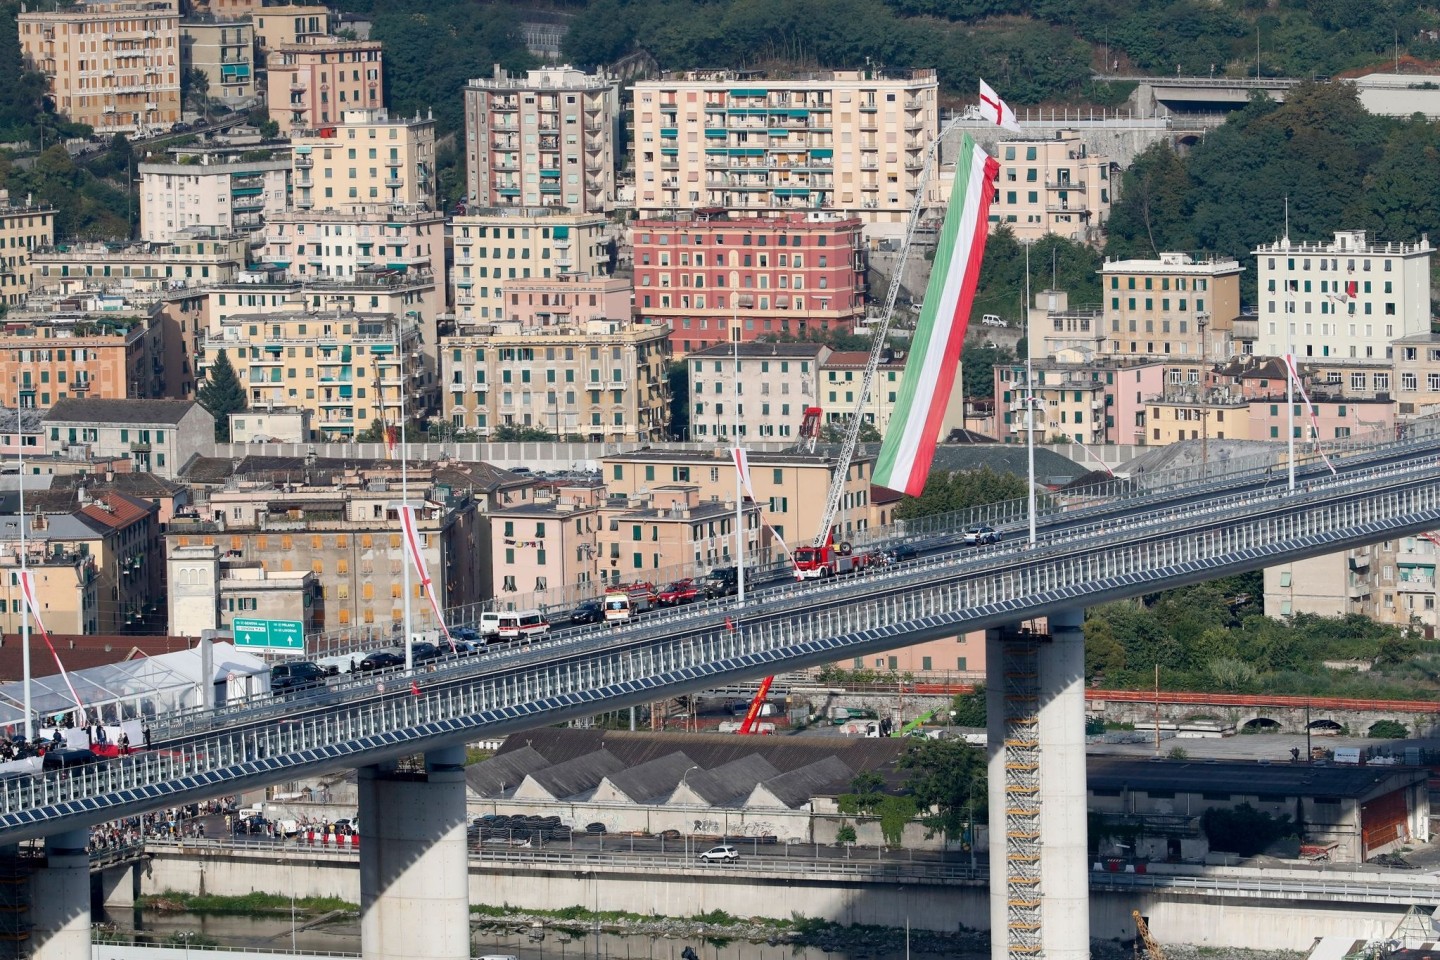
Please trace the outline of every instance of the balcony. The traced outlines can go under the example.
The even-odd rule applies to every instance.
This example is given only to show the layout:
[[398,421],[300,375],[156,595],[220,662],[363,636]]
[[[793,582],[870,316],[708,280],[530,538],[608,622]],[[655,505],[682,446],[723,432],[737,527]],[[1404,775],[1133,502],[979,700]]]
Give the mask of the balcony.
[[135,442],[130,444],[130,452],[138,454],[149,454],[152,450],[151,442],[145,441]]
[[385,186],[389,189],[400,189],[404,184],[404,179],[398,176],[385,179]]
[[1086,181],[1073,181],[1068,180],[1048,181],[1045,182],[1045,188],[1049,190],[1069,190],[1086,191]]
[[1066,214],[1073,213],[1088,217],[1089,211],[1087,201],[1081,197],[1080,199],[1063,201],[1058,204],[1046,204],[1046,212],[1052,214]]

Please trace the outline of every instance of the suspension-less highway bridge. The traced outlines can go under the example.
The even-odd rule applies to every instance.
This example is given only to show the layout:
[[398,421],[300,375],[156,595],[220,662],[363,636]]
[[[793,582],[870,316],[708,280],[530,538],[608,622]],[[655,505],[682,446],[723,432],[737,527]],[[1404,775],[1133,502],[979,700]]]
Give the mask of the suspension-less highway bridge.
[[[0,782],[0,844],[45,836],[49,864],[35,875],[35,955],[80,960],[90,950],[85,829],[98,822],[344,768],[360,769],[362,936],[366,958],[468,958],[463,750],[465,742],[973,630],[988,629],[989,688],[992,928],[995,956],[1087,957],[1082,618],[1084,607],[1440,527],[1440,421],[1412,425],[1403,439],[1340,460],[1337,474],[1307,469],[1293,492],[1267,472],[1146,493],[1140,491],[1043,519],[1034,547],[1017,540],[963,551],[956,535],[934,534],[917,559],[847,578],[780,586],[752,597],[741,609],[729,600],[697,604],[616,629],[603,626],[565,631],[532,645],[452,662],[415,677],[343,679],[304,699],[261,702],[160,719],[153,729],[157,749],[71,771],[18,776]],[[1048,634],[1026,633],[1017,625],[1047,617]],[[425,771],[396,766],[396,760],[424,753]]]

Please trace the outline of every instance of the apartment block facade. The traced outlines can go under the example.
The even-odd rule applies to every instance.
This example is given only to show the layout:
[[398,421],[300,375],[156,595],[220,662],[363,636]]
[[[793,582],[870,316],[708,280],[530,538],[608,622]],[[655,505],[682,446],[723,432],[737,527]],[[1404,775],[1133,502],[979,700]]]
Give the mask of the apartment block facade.
[[182,20],[180,27],[183,62],[206,77],[208,97],[226,103],[248,100],[255,96],[257,90],[254,61],[255,39],[252,23],[249,19],[225,18],[203,15],[191,15]]
[[297,210],[373,208],[379,205],[409,209],[436,209],[435,154],[435,130],[433,118],[391,118],[383,108],[360,109],[353,106],[336,115],[335,122],[311,128],[292,128],[294,205]]
[[218,238],[262,229],[266,217],[285,211],[289,200],[290,159],[245,160],[237,150],[225,154],[209,153],[196,155],[201,162],[139,163],[141,239],[159,244],[205,234]]
[[480,208],[558,206],[585,212],[610,212],[615,203],[615,165],[619,115],[619,80],[605,76],[589,75],[565,65],[528,71],[523,78],[509,76],[497,66],[493,77],[470,80],[464,88],[467,206]]
[[571,326],[526,327],[512,322],[460,326],[456,334],[441,338],[442,375],[441,409],[454,429],[487,437],[500,427],[535,428],[563,437],[576,436],[596,442],[645,442],[667,438],[670,395],[665,371],[670,358],[667,330],[623,321],[593,320]]
[[103,133],[142,133],[167,128],[181,119],[180,78],[182,62],[180,39],[180,14],[176,0],[91,0],[66,9],[26,10],[17,15],[21,55],[30,67],[45,75],[56,110],[73,122],[88,124]]
[[261,65],[265,66],[269,55],[282,46],[312,43],[330,34],[331,16],[329,9],[322,5],[285,5],[281,6],[258,6],[250,14]]
[[202,344],[202,373],[224,350],[246,392],[249,408],[300,408],[310,411],[312,427],[322,440],[348,441],[377,423],[399,426],[403,409],[408,419],[420,415],[424,394],[419,325],[412,320],[388,314],[337,312],[231,314],[210,329]]
[[1158,259],[1105,261],[1101,269],[1104,338],[1098,340],[1104,353],[1124,357],[1147,357],[1222,361],[1232,356],[1234,319],[1240,314],[1239,280],[1244,268],[1235,260],[1196,261],[1184,253],[1161,253]]
[[884,231],[901,234],[910,216],[926,152],[938,133],[938,83],[934,70],[915,70],[907,77],[888,78],[868,70],[831,72],[794,79],[747,76],[725,71],[695,72],[635,83],[633,105],[636,207],[642,219],[714,207],[760,215],[817,210],[858,217]]
[[1338,231],[1330,242],[1292,242],[1287,238],[1256,248],[1259,300],[1258,334],[1254,349],[1257,355],[1276,356],[1292,353],[1300,360],[1346,360],[1389,365],[1393,340],[1430,333],[1430,262],[1433,251],[1426,236],[1416,243],[1375,242],[1363,231]]
[[160,327],[151,313],[122,316],[103,314],[36,314],[13,312],[7,316],[4,332],[0,334],[0,407],[48,408],[67,398],[141,399],[162,397],[163,354]]
[[318,130],[340,122],[346,110],[377,110],[384,106],[384,73],[381,44],[377,41],[344,40],[328,36],[311,36],[303,43],[279,44],[267,56],[267,103],[270,117],[287,137],[295,130]]
[[[836,430],[843,430],[856,409],[869,359],[868,351],[835,351],[822,361],[819,368],[819,380],[816,398],[822,411],[822,423]],[[872,386],[859,410],[862,421],[872,427],[883,436],[888,429],[905,376],[905,360],[887,356],[878,364]],[[961,372],[957,367],[952,391],[938,429],[938,439],[941,443],[951,431],[964,427],[964,393]]]
[[1424,333],[1398,339],[1394,344],[1394,374],[1392,382],[1397,404],[1397,416],[1401,421],[1429,415],[1440,410],[1440,334]]
[[67,244],[35,249],[31,252],[32,292],[68,296],[98,291],[115,293],[161,291],[231,282],[245,265],[249,249],[249,238],[239,236],[201,237],[180,236],[164,242],[139,241],[126,244],[92,242]]
[[[750,452],[749,459],[752,483],[764,520],[789,547],[807,543],[821,534],[830,486],[838,466],[835,458],[819,454]],[[698,488],[698,502],[735,502],[736,470],[726,450],[718,448],[713,451],[682,451],[643,449],[602,458],[602,478],[611,496],[645,494],[659,485],[691,485]],[[853,459],[844,479],[840,513],[833,519],[832,529],[838,541],[869,525],[870,488],[874,458],[859,452]]]
[[833,331],[852,332],[864,315],[867,267],[860,219],[798,214],[783,217],[734,219],[712,212],[687,220],[636,220],[631,229],[634,261],[636,312],[645,322],[670,327],[676,355],[684,355],[732,340],[731,324],[739,324],[738,340],[749,341],[772,335],[802,337]]
[[[1103,361],[1063,353],[1056,359],[1035,359],[1032,364],[1036,413],[1033,419],[1037,443],[1058,436],[1084,443],[1147,443],[1148,401],[1164,393],[1167,383],[1187,380],[1190,371],[1159,360]],[[1028,393],[1025,363],[996,364],[994,389],[997,438],[1006,443],[1026,443],[1027,422],[1025,404]],[[1198,384],[1198,363],[1193,370]]]
[[152,473],[173,480],[192,457],[209,449],[214,439],[214,417],[194,400],[133,400],[85,397],[60,400],[45,413],[42,422],[44,453],[55,456],[100,460],[129,460],[135,471]]
[[54,247],[55,209],[46,204],[29,201],[22,203],[11,202],[8,191],[0,191],[0,300],[7,306],[14,306],[23,302],[33,288],[34,267],[30,261],[34,250]]
[[[992,230],[1005,223],[1019,240],[1034,240],[1051,233],[1080,242],[1097,242],[1108,218],[1113,195],[1111,180],[1112,164],[1108,156],[1092,154],[1079,134],[1064,131],[1054,140],[1003,141],[998,147],[1000,168],[989,217]],[[953,181],[953,168],[937,177],[935,199],[947,200]]]
[[300,280],[312,279],[345,282],[369,274],[391,272],[443,279],[445,273],[444,214],[420,207],[397,208],[379,204],[341,208],[295,209],[274,214],[267,219],[261,260]]
[[628,322],[631,314],[632,285],[627,278],[595,276],[585,273],[562,273],[547,279],[519,279],[505,282],[504,321],[528,328],[583,325],[593,321],[607,320]]
[[611,497],[602,505],[597,540],[597,579],[606,583],[648,581],[661,588],[674,579],[693,576],[715,567],[734,564],[737,520],[743,524],[746,563],[767,562],[772,550],[761,519],[761,505],[746,501],[738,519],[733,490],[729,500],[702,499],[698,485],[681,483],[657,485],[638,495]]
[[720,344],[687,355],[690,393],[690,440],[730,442],[738,435],[740,439],[782,440],[798,438],[805,410],[819,403],[821,367],[831,355],[830,348],[818,343],[761,343]]
[[461,325],[495,321],[507,316],[505,292],[509,281],[556,278],[562,274],[581,273],[595,275],[607,274],[610,255],[606,218],[602,215],[547,208],[496,209],[453,217],[451,224],[451,237],[454,250],[454,301],[456,322]]

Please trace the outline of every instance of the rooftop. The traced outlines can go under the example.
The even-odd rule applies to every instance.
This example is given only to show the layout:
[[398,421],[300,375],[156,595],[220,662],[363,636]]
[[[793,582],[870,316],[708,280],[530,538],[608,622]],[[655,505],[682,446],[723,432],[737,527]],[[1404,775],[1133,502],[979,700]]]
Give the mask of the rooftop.
[[1087,760],[1088,784],[1090,789],[1128,790],[1281,795],[1288,797],[1317,795],[1364,798],[1386,784],[1392,790],[1397,777],[1411,782],[1428,778],[1427,770],[1419,768],[1388,766],[1364,766],[1193,760],[1142,759],[1091,755]]
[[65,422],[112,424],[135,426],[154,424],[175,425],[200,405],[190,400],[130,399],[61,399],[43,416],[46,423]]
[[689,354],[690,359],[731,359],[737,351],[741,359],[793,358],[815,360],[830,349],[824,345],[816,343],[781,342],[746,342],[738,344],[726,343],[718,344]]
[[1364,230],[1336,231],[1333,240],[1327,242],[1309,241],[1292,241],[1287,235],[1268,245],[1262,244],[1254,251],[1255,255],[1296,253],[1307,254],[1383,255],[1412,256],[1432,253],[1433,249],[1428,242],[1428,234],[1423,234],[1419,242],[1381,242],[1370,240]]
[[1242,273],[1244,268],[1237,260],[1211,257],[1197,261],[1188,254],[1162,252],[1157,259],[1124,259],[1107,260],[1099,273],[1104,274],[1137,273],[1200,275],[1207,276]]
[[[713,461],[731,464],[730,454],[724,449],[718,448],[705,450],[676,450],[647,448],[605,456],[604,460],[624,462],[629,461],[708,465]],[[829,452],[817,454],[752,451],[748,455],[752,468],[762,466],[833,467],[837,457]],[[874,453],[867,451],[857,455],[857,462],[867,462],[874,459]]]

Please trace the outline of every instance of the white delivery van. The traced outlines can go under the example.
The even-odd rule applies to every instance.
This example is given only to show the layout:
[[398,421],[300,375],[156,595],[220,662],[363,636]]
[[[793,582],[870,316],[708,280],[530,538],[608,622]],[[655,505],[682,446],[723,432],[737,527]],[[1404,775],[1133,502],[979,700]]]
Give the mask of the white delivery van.
[[538,610],[525,610],[523,611],[503,611],[497,614],[496,634],[500,640],[527,640],[547,634],[549,630],[549,624],[542,612]]

